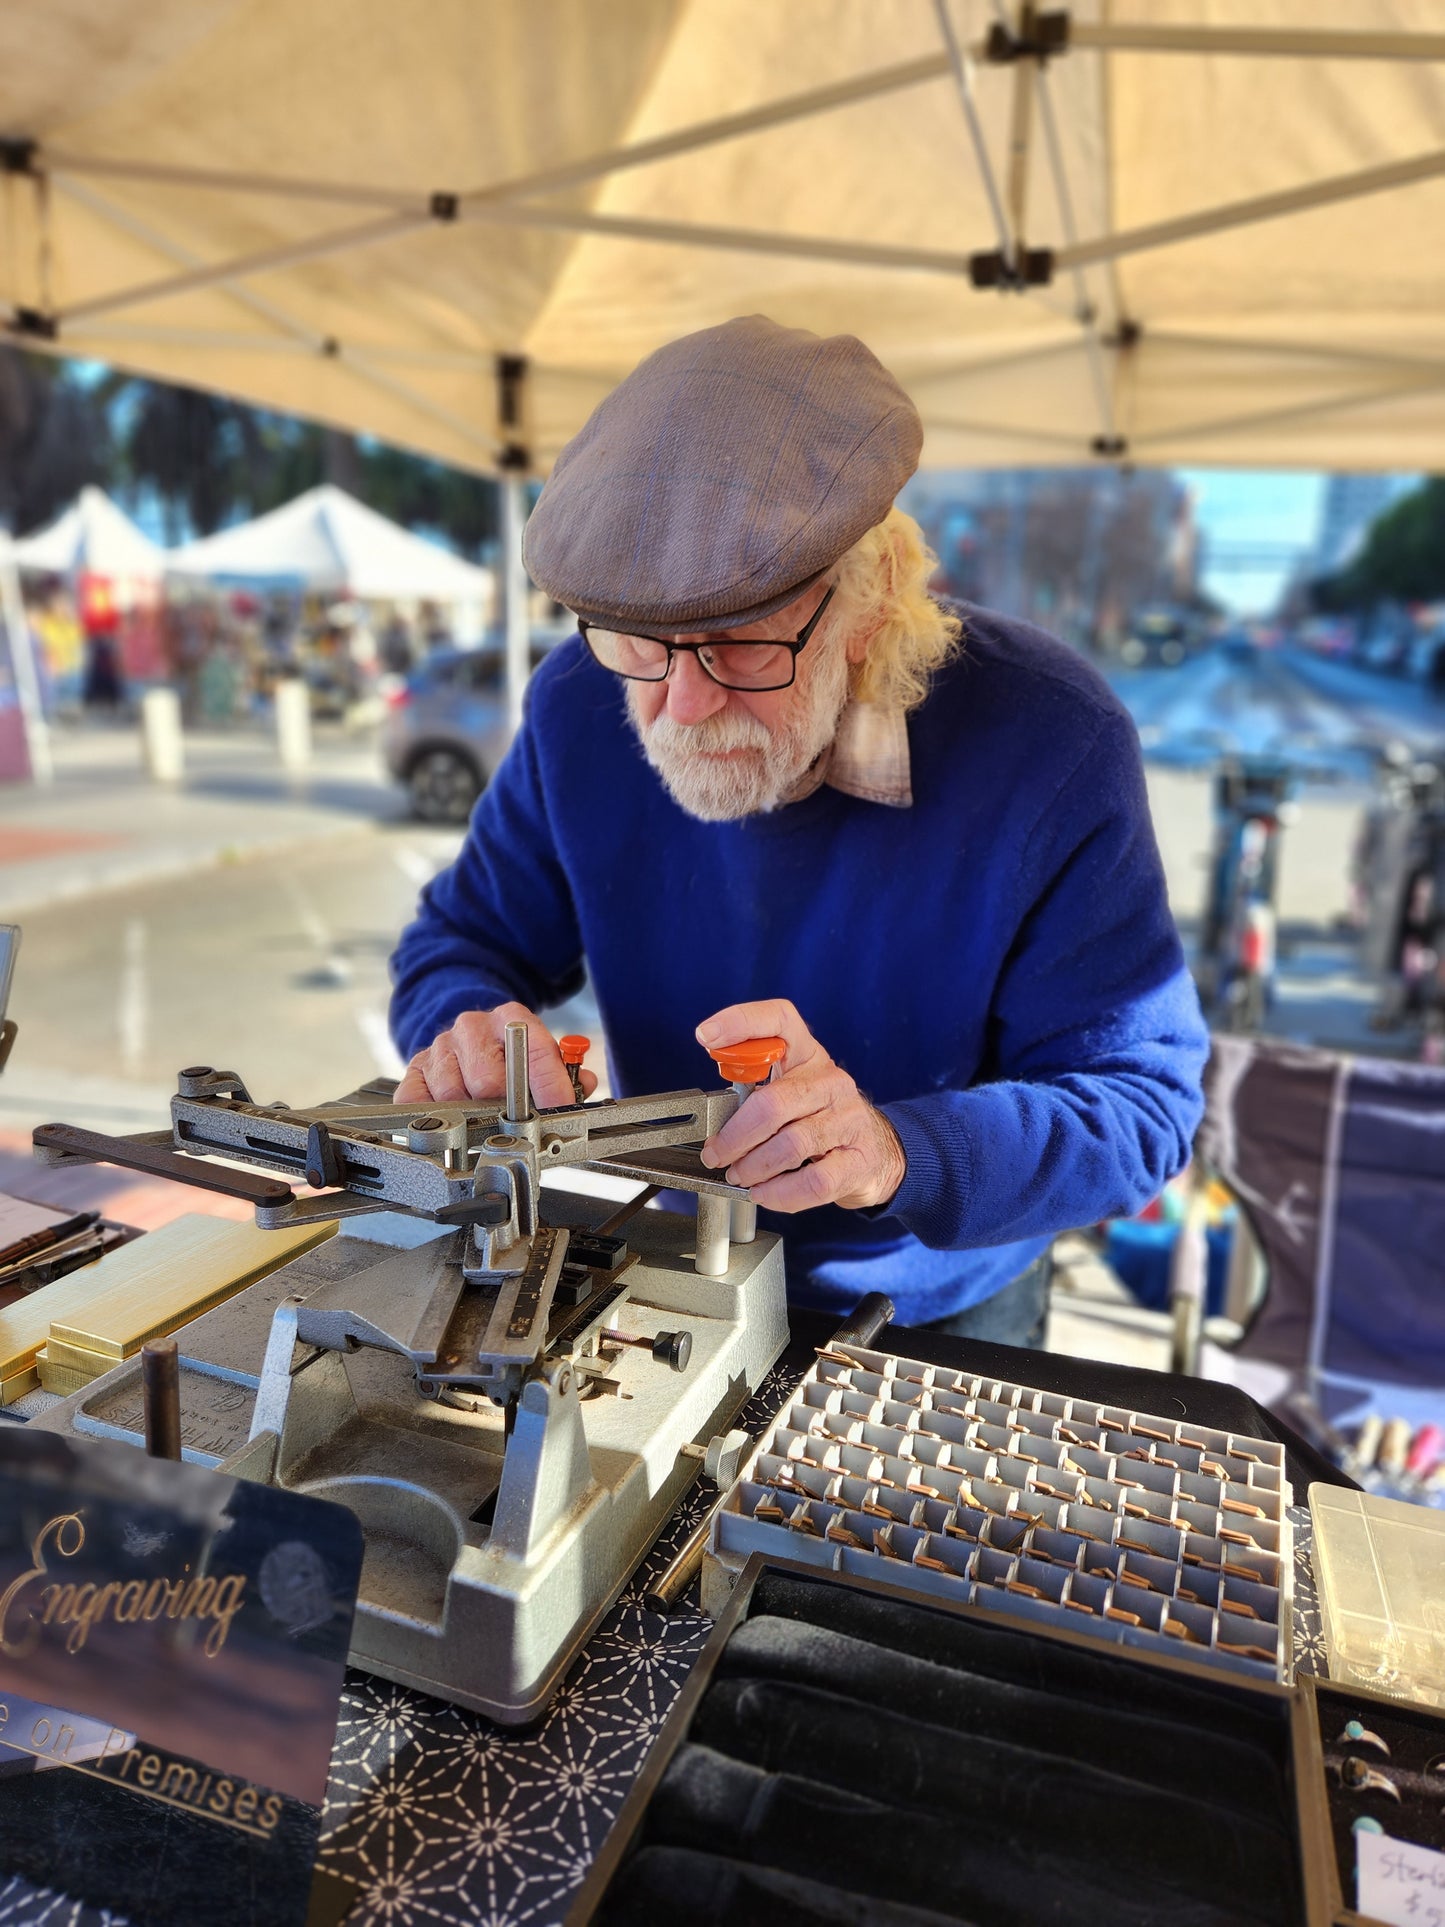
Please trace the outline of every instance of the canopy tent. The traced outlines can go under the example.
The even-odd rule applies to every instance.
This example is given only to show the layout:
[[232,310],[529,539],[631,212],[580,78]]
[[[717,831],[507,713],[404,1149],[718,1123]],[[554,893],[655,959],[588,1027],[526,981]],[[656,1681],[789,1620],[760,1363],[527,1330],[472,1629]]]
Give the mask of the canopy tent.
[[166,560],[169,572],[221,581],[283,586],[331,595],[347,594],[366,600],[415,600],[490,603],[494,584],[492,574],[405,530],[333,485],[315,487],[278,509],[172,551]]
[[45,529],[11,544],[11,558],[19,569],[71,577],[91,574],[113,579],[158,582],[165,568],[165,551],[153,541],[100,489],[89,485],[82,489],[76,501]]
[[1074,463],[1096,459],[1412,468],[1445,467],[1445,248],[1445,32],[1434,0],[1152,0],[1123,19],[1111,0],[1040,12],[1006,0],[648,0],[432,0],[400,12],[386,0],[66,0],[12,0],[0,13],[0,305],[13,339],[231,393],[387,438],[469,467],[539,473],[608,387],[660,341],[739,312],[863,336],[911,388],[925,419],[929,465]]

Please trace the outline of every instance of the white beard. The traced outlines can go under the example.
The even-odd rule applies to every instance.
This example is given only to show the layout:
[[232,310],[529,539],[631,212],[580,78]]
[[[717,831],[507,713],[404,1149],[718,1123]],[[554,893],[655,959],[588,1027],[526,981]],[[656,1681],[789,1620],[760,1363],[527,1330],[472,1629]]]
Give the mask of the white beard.
[[679,724],[663,711],[651,724],[643,722],[638,711],[636,685],[627,685],[628,710],[646,758],[679,806],[692,817],[711,822],[732,820],[777,809],[833,739],[848,693],[848,662],[840,644],[815,656],[809,683],[795,690],[800,702],[772,729],[742,707],[724,709],[694,725]]

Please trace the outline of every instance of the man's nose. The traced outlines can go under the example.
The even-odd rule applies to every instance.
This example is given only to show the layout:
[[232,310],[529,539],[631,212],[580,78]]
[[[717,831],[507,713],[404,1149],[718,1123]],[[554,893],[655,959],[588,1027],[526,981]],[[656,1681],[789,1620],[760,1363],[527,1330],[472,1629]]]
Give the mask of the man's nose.
[[672,720],[684,726],[695,725],[721,710],[729,700],[727,691],[710,678],[691,651],[678,651],[673,657],[667,681],[667,713]]

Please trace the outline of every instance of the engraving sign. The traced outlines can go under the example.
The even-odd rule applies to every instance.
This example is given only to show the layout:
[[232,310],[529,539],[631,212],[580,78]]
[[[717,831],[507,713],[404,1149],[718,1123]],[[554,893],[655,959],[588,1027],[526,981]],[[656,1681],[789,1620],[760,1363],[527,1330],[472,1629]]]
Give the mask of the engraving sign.
[[117,1446],[8,1430],[0,1439],[0,1867],[148,1920],[278,1927],[304,1919],[361,1562],[361,1528],[345,1509]]

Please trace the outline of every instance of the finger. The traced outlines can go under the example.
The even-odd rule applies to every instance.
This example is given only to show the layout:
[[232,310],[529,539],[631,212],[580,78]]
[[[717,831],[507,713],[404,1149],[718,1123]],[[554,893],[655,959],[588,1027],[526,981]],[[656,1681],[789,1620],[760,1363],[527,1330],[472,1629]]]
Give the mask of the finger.
[[[425,1054],[423,1066],[428,1095],[431,1100],[440,1103],[464,1102],[470,1094],[456,1052],[446,1040],[438,1039]],[[444,1038],[449,1038],[450,1033],[444,1033]]]
[[428,1101],[431,1097],[420,1059],[415,1057],[408,1065],[393,1095],[393,1103],[399,1105]]
[[832,1202],[854,1187],[858,1174],[859,1154],[851,1147],[840,1147],[802,1168],[785,1173],[751,1189],[752,1202],[767,1209],[783,1213],[794,1213]]
[[501,1032],[495,1022],[495,1013],[466,1013],[447,1036],[457,1061],[463,1085],[462,1097],[482,1101],[495,1100],[503,1095],[505,1082],[504,1051]]
[[767,999],[728,1006],[699,1025],[695,1034],[702,1045],[709,1050],[759,1037],[780,1036],[789,1048],[781,1066],[783,1073],[797,1068],[823,1053],[793,1004],[786,999]]
[[540,1018],[530,1017],[528,1023],[529,1064],[528,1075],[533,1103],[540,1109],[574,1105],[576,1099],[569,1073],[562,1059],[559,1046],[544,1022]]
[[589,1097],[598,1089],[599,1080],[598,1075],[584,1068],[580,1070],[579,1077],[583,1092],[585,1097]]
[[747,1189],[822,1157],[848,1141],[848,1135],[831,1112],[823,1111],[811,1116],[795,1120],[754,1149],[729,1163],[726,1169],[727,1182]]
[[809,1116],[856,1094],[856,1087],[846,1075],[830,1065],[822,1073],[796,1072],[754,1090],[717,1132],[704,1143],[700,1154],[703,1163],[711,1168],[732,1164],[763,1144],[796,1119]]

